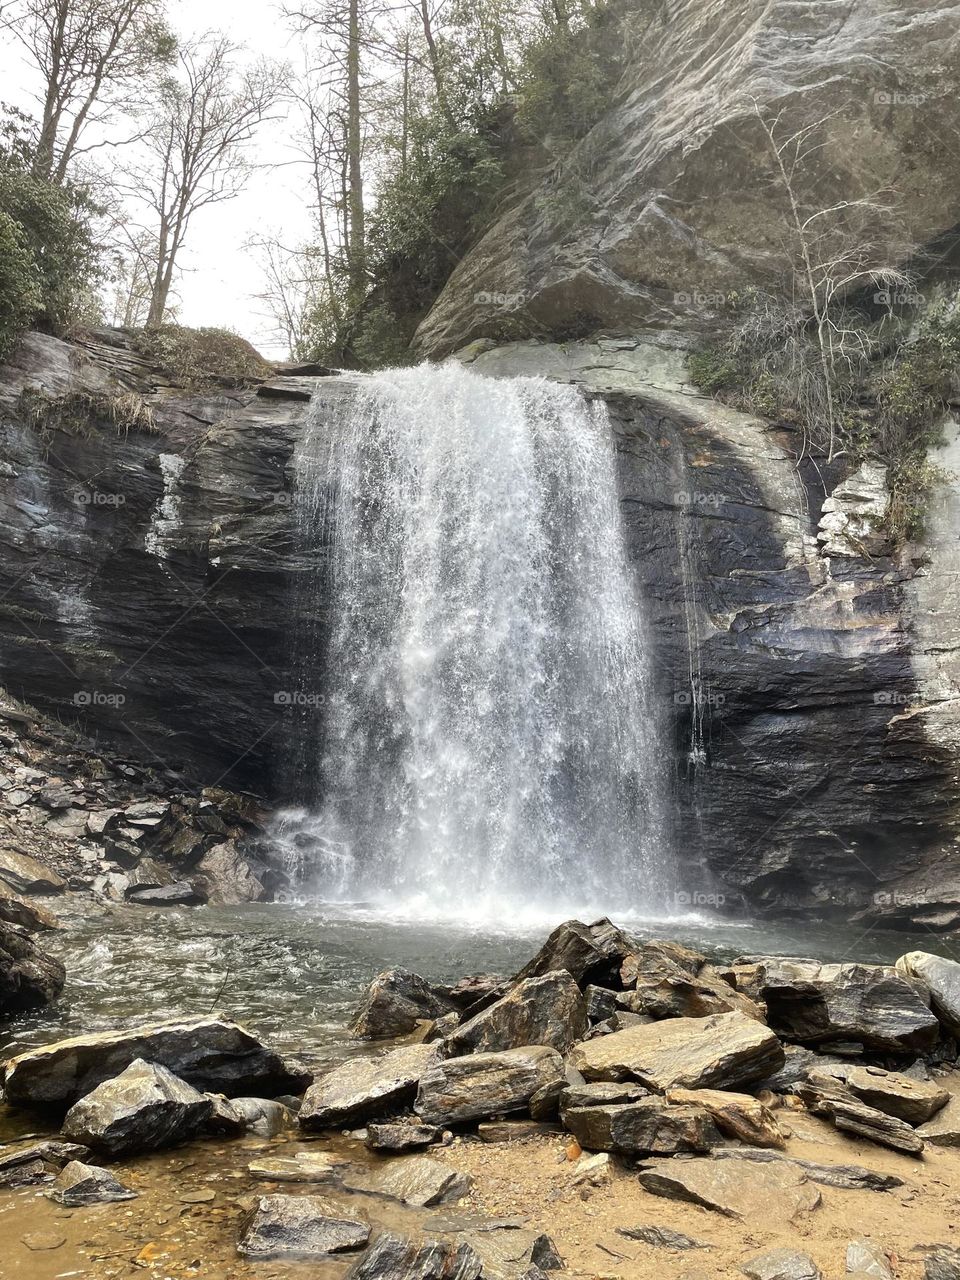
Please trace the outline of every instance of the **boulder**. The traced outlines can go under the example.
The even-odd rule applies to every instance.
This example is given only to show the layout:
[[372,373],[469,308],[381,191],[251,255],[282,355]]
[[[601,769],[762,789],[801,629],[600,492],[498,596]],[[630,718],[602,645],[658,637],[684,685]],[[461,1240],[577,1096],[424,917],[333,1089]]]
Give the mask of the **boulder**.
[[736,964],[753,968],[752,992],[767,1005],[767,1022],[784,1039],[815,1045],[851,1041],[881,1052],[903,1053],[929,1049],[939,1037],[939,1022],[909,982],[890,966],[854,964],[820,964],[815,961],[774,958],[752,958]]
[[567,1085],[560,1094],[559,1107],[561,1119],[569,1109],[633,1102],[650,1096],[650,1090],[636,1083],[597,1081],[599,1082]]
[[476,1054],[439,1061],[429,1068],[421,1078],[414,1109],[425,1123],[442,1125],[483,1118],[524,1108],[536,1092],[564,1078],[562,1057],[555,1050],[545,1046],[530,1046],[497,1053]]
[[299,1115],[300,1125],[306,1129],[322,1129],[356,1124],[372,1117],[388,1114],[412,1102],[420,1079],[437,1058],[437,1046],[417,1044],[394,1049],[376,1058],[351,1059],[317,1079],[305,1095]]
[[798,1083],[805,1079],[810,1071],[816,1068],[837,1063],[839,1059],[819,1054],[815,1051],[799,1045],[784,1044],[784,1064],[778,1071],[755,1084],[757,1090],[763,1089],[778,1093],[784,1093],[792,1091]]
[[216,1018],[200,1018],[75,1037],[26,1051],[5,1063],[3,1084],[6,1101],[15,1105],[57,1104],[65,1106],[141,1058],[165,1067],[198,1090],[230,1094],[299,1094],[311,1078],[298,1062],[287,1061],[237,1024]]
[[809,1255],[787,1248],[777,1248],[754,1256],[743,1263],[740,1268],[741,1272],[752,1280],[822,1280],[822,1273]]
[[764,1078],[784,1064],[783,1049],[776,1035],[767,1027],[738,1011],[701,1018],[678,1018],[634,1027],[574,1046],[568,1060],[590,1081],[635,1080],[660,1092],[676,1087],[697,1088],[732,1088]]
[[576,920],[567,921],[555,929],[538,952],[516,976],[518,980],[541,976],[556,970],[566,970],[581,988],[589,984],[621,988],[620,968],[626,958],[637,951],[639,944],[605,918],[588,925]]
[[845,1074],[846,1087],[868,1105],[915,1126],[920,1125],[929,1120],[951,1100],[949,1092],[936,1084],[920,1081],[898,1072],[889,1072],[873,1066],[853,1066]]
[[671,1103],[698,1106],[708,1111],[721,1133],[752,1146],[780,1149],[784,1146],[784,1139],[774,1114],[753,1096],[719,1090],[672,1089],[667,1092],[667,1100]]
[[25,930],[16,925],[0,920],[0,1018],[47,1004],[57,999],[65,984],[65,969],[61,961],[49,955],[38,946]]
[[118,1181],[108,1170],[74,1160],[65,1166],[46,1195],[52,1200],[67,1207],[76,1207],[94,1204],[125,1201],[139,1197],[138,1193]]
[[439,994],[422,977],[397,966],[378,974],[371,982],[351,1030],[352,1035],[362,1039],[391,1038],[410,1034],[420,1021],[435,1019],[457,1008],[453,1001]]
[[867,1104],[855,1096],[842,1080],[824,1071],[814,1071],[797,1089],[797,1093],[812,1112],[829,1118],[838,1129],[868,1138],[875,1142],[909,1154],[918,1155],[923,1151],[923,1141],[910,1125]]
[[387,1153],[398,1153],[422,1149],[440,1140],[441,1132],[438,1128],[411,1120],[399,1120],[394,1122],[372,1123],[367,1125],[364,1142],[369,1150]]
[[221,1094],[206,1093],[204,1096],[211,1102],[212,1108],[211,1114],[205,1125],[206,1132],[229,1136],[238,1136],[247,1132],[247,1121],[245,1116],[233,1106],[232,1102]]
[[562,1269],[564,1265],[551,1238],[538,1230],[519,1227],[504,1229],[478,1229],[463,1231],[462,1240],[481,1261],[483,1280],[537,1280],[544,1272]]
[[644,945],[621,965],[621,980],[633,990],[619,1000],[622,1007],[634,1013],[647,1013],[658,1019],[678,1017],[702,1017],[736,1010],[762,1021],[762,1012],[756,1003],[729,983],[697,953],[672,943],[653,942]]
[[118,1076],[102,1083],[72,1106],[65,1117],[62,1133],[67,1140],[81,1143],[112,1157],[142,1153],[191,1139],[197,1135],[211,1115],[213,1108],[209,1099],[162,1066],[137,1059]]
[[202,888],[208,902],[214,905],[236,905],[248,902],[260,902],[268,897],[267,889],[255,873],[248,860],[239,850],[236,841],[231,839],[214,845],[203,856],[195,868],[194,884]]
[[946,1106],[931,1119],[917,1128],[916,1133],[925,1143],[946,1147],[960,1147],[960,1097],[952,1094]]
[[467,1243],[454,1244],[432,1240],[415,1243],[387,1234],[382,1234],[347,1274],[346,1280],[478,1280],[482,1266],[480,1258]]
[[342,1184],[350,1189],[388,1197],[416,1207],[424,1207],[444,1203],[451,1203],[463,1197],[470,1189],[472,1179],[431,1156],[409,1156],[390,1160],[372,1169],[346,1170],[342,1175]]
[[872,1277],[878,1280],[894,1280],[894,1274],[886,1251],[876,1242],[863,1238],[849,1241],[846,1251],[845,1264],[847,1274],[862,1277]]
[[258,1198],[256,1208],[245,1223],[238,1245],[240,1255],[253,1259],[290,1258],[308,1259],[360,1249],[369,1241],[370,1227],[366,1222],[344,1216],[324,1199],[313,1196],[271,1195]]
[[755,1221],[763,1221],[775,1205],[778,1221],[791,1221],[814,1210],[821,1203],[821,1196],[802,1170],[789,1161],[758,1162],[695,1157],[690,1159],[661,1161],[640,1171],[639,1180],[644,1189],[654,1194],[699,1205],[727,1216]]
[[706,1108],[693,1105],[671,1105],[662,1098],[654,1097],[630,1103],[567,1109],[564,1114],[564,1125],[577,1139],[581,1146],[589,1150],[614,1152],[620,1154],[650,1154],[705,1153],[722,1142],[721,1135]]
[[944,1027],[952,1034],[960,1036],[960,963],[935,954],[915,950],[902,956],[896,961],[896,970],[920,992]]
[[508,994],[457,1028],[444,1042],[444,1054],[451,1057],[477,1052],[494,1052],[529,1045],[547,1045],[563,1053],[586,1034],[588,1027],[587,1009],[579,988],[567,971],[562,970],[519,981]]
[[275,1137],[296,1123],[296,1117],[290,1109],[280,1102],[267,1099],[251,1097],[238,1097],[231,1100],[230,1104],[234,1112],[242,1118],[246,1131],[265,1138]]
[[60,925],[55,916],[43,907],[20,896],[0,879],[0,921],[18,926],[30,932],[39,932],[59,929]]
[[20,894],[47,895],[61,893],[66,887],[66,881],[57,873],[30,855],[3,848],[0,852],[0,876],[5,884]]

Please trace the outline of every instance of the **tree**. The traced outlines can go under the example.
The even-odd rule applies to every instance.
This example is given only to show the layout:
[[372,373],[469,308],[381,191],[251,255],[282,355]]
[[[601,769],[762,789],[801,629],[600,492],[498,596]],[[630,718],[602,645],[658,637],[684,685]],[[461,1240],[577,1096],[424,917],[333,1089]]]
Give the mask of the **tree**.
[[172,56],[176,43],[164,20],[163,0],[18,0],[10,27],[44,82],[38,97],[40,115],[33,167],[36,176],[62,183],[77,155],[104,144],[102,139],[82,149],[80,143],[92,124],[105,126],[120,113],[135,114],[144,99],[145,81],[151,81]]
[[238,48],[224,38],[208,36],[178,50],[177,73],[163,82],[157,114],[145,140],[146,162],[132,168],[130,194],[148,205],[151,217],[150,232],[154,238],[148,325],[162,324],[178,262],[193,218],[202,208],[236,198],[248,180],[253,167],[248,148],[259,126],[266,120],[283,92],[283,71],[264,60],[242,70],[237,65]]

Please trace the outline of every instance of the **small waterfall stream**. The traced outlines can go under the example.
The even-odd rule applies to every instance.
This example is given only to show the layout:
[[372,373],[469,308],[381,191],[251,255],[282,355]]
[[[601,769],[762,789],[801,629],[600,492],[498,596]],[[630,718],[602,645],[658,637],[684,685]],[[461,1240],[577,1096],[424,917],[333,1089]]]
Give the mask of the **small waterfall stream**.
[[451,364],[362,377],[350,420],[339,430],[314,417],[297,456],[298,524],[305,548],[333,547],[303,588],[301,618],[314,617],[319,593],[330,602],[326,624],[312,627],[302,656],[300,704],[322,703],[320,739],[304,734],[299,783],[303,806],[283,816],[280,837],[299,858],[304,879],[318,895],[474,917],[528,909],[660,912],[668,899],[668,876],[663,813],[664,776],[643,626],[622,540],[612,431],[603,404],[587,402],[576,389],[538,379],[492,380]]

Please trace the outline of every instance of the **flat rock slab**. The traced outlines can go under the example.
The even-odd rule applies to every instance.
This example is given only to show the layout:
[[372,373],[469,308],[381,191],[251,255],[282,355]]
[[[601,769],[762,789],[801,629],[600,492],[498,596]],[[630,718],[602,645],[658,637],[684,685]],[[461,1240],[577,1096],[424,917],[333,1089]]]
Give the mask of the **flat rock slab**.
[[873,1066],[854,1066],[845,1074],[845,1082],[848,1088],[866,1104],[915,1126],[929,1120],[950,1101],[950,1092],[935,1084],[921,1081],[897,1072],[888,1072]]
[[314,1153],[302,1152],[293,1157],[266,1157],[249,1163],[247,1167],[251,1176],[267,1180],[285,1182],[330,1184],[337,1181],[343,1167],[347,1162],[343,1159],[324,1152]]
[[523,1108],[537,1091],[564,1080],[563,1060],[557,1051],[543,1045],[508,1050],[501,1053],[476,1054],[437,1062],[421,1078],[414,1109],[425,1123],[439,1125],[489,1117]]
[[752,1280],[821,1280],[822,1273],[809,1255],[787,1248],[778,1248],[754,1256],[742,1264],[740,1268],[741,1272]]
[[587,1007],[577,984],[565,969],[520,981],[508,994],[456,1029],[444,1042],[444,1055],[450,1057],[479,1052],[494,1052],[528,1045],[546,1045],[564,1053],[588,1031]]
[[288,1257],[306,1259],[355,1250],[363,1247],[369,1241],[370,1227],[365,1221],[346,1217],[322,1198],[310,1196],[274,1195],[261,1197],[245,1226],[238,1244],[239,1253],[248,1258],[263,1259]]
[[65,1166],[53,1185],[46,1194],[51,1200],[64,1206],[75,1207],[101,1203],[119,1202],[138,1198],[138,1193],[118,1180],[108,1170],[73,1160]]
[[8,886],[20,894],[53,894],[62,892],[66,887],[66,881],[54,871],[30,855],[18,853],[12,850],[1,850],[0,855],[0,876]]
[[418,1044],[398,1048],[375,1058],[352,1059],[317,1079],[305,1095],[299,1116],[302,1128],[315,1130],[354,1124],[402,1107],[413,1100],[419,1081],[438,1056],[438,1046]]
[[453,1244],[429,1239],[416,1243],[383,1233],[347,1274],[347,1280],[478,1280],[482,1266],[481,1258],[466,1244]]
[[75,1104],[67,1113],[62,1130],[64,1137],[114,1157],[154,1150],[195,1137],[212,1114],[212,1104],[208,1098],[161,1066],[137,1060],[116,1078],[104,1082]]
[[932,1119],[917,1128],[916,1133],[924,1142],[945,1147],[960,1147],[960,1097],[952,1095],[945,1107],[938,1112]]
[[409,1121],[373,1123],[367,1125],[364,1141],[366,1147],[371,1150],[386,1153],[399,1153],[425,1148],[439,1141],[442,1133],[437,1127]]
[[410,1205],[421,1207],[454,1202],[468,1193],[472,1179],[440,1161],[428,1156],[408,1156],[390,1160],[381,1167],[370,1170],[347,1169],[342,1174],[342,1184],[350,1189],[389,1197]]
[[301,1092],[311,1078],[299,1064],[289,1063],[236,1023],[215,1019],[197,1019],[152,1025],[128,1031],[103,1033],[71,1038],[25,1052],[5,1063],[3,1084],[6,1102],[16,1105],[54,1104],[66,1106],[104,1081],[119,1074],[138,1058],[166,1067],[197,1089],[231,1095],[261,1093],[268,1095]]
[[638,1177],[641,1185],[651,1193],[700,1205],[730,1217],[763,1220],[775,1204],[778,1220],[793,1220],[814,1210],[821,1203],[821,1195],[802,1170],[785,1162],[758,1163],[697,1158],[686,1160],[663,1161],[643,1170]]
[[777,1036],[766,1026],[737,1012],[701,1018],[677,1018],[633,1027],[573,1047],[568,1060],[589,1081],[612,1081],[635,1080],[660,1092],[675,1088],[732,1088],[769,1076],[784,1063],[783,1049]]
[[922,1154],[924,1144],[921,1136],[906,1122],[868,1105],[855,1095],[841,1079],[818,1070],[810,1073],[807,1080],[797,1087],[797,1092],[809,1109],[816,1114],[828,1117],[839,1130],[856,1134],[893,1149],[914,1155]]
[[862,1166],[849,1164],[829,1165],[789,1156],[773,1150],[733,1148],[720,1148],[713,1153],[713,1159],[743,1161],[754,1163],[786,1163],[793,1166],[813,1182],[845,1190],[860,1190],[885,1191],[904,1185],[904,1180],[897,1175],[880,1173]]
[[577,1139],[581,1146],[589,1150],[627,1154],[652,1154],[705,1153],[724,1141],[709,1112],[704,1107],[688,1105],[672,1105],[662,1098],[647,1098],[631,1103],[569,1109],[564,1112],[564,1125]]
[[784,1139],[774,1114],[753,1096],[728,1091],[700,1089],[696,1090],[674,1089],[667,1092],[667,1102],[698,1106],[708,1111],[721,1133],[753,1146],[779,1149],[784,1146]]

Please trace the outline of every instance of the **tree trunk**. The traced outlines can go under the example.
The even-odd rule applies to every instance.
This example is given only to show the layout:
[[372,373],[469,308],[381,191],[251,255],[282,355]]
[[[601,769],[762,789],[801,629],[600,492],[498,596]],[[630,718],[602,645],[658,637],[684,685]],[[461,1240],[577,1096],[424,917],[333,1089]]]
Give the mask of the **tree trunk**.
[[362,150],[362,130],[360,92],[360,41],[359,0],[349,0],[349,25],[347,59],[348,83],[348,110],[347,129],[349,226],[348,281],[351,311],[357,311],[366,293],[365,248],[365,220],[363,198]]

